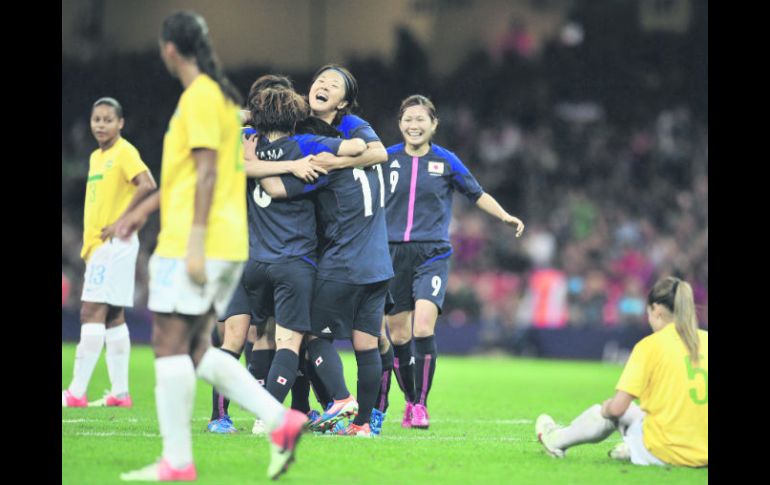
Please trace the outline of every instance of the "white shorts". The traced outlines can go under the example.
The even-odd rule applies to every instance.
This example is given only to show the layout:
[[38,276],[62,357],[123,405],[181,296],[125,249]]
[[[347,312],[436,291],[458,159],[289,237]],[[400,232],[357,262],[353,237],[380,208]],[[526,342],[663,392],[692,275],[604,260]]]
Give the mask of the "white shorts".
[[139,239],[135,233],[129,241],[123,241],[117,237],[105,242],[94,250],[86,265],[82,296],[80,301],[87,302],[102,303],[118,307],[133,307],[134,301],[135,277],[136,263],[139,247]]
[[643,440],[643,418],[635,421],[629,427],[624,437],[624,442],[628,445],[631,457],[631,462],[636,465],[650,465],[665,466],[666,464],[653,455],[645,446]]
[[177,313],[185,315],[202,315],[206,313],[214,306],[217,316],[224,314],[235,290],[240,281],[241,274],[244,266],[244,262],[213,260],[206,260],[205,266],[207,282],[202,286],[195,283],[188,276],[184,259],[178,258],[168,258],[152,255],[149,261],[149,296],[148,307],[151,311],[159,313]]

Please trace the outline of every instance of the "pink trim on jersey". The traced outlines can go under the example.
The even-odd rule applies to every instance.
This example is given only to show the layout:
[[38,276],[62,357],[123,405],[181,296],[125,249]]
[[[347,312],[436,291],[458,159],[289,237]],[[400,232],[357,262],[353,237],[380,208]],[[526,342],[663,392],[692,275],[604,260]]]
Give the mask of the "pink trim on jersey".
[[430,366],[432,358],[432,355],[428,354],[425,357],[423,373],[422,390],[419,403],[425,406],[425,401],[429,383],[428,384]]
[[416,194],[416,186],[418,171],[418,165],[419,157],[412,157],[412,175],[410,185],[409,203],[408,207],[407,222],[406,229],[404,233],[404,241],[406,242],[410,241],[410,235],[413,225],[414,209]]

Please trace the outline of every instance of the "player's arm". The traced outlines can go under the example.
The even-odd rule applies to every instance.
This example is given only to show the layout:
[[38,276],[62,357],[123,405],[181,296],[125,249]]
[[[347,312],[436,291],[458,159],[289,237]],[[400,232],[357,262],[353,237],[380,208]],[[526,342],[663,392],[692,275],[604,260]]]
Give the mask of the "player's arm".
[[157,189],[157,185],[149,170],[136,175],[130,182],[137,188],[134,194],[126,209],[115,222],[103,228],[101,232],[101,238],[103,241],[111,238],[115,236],[117,227],[119,222],[153,191]]
[[208,148],[194,148],[192,152],[197,174],[194,203],[193,221],[188,241],[186,264],[188,274],[193,281],[201,285],[206,282],[205,267],[205,239],[209,213],[213,199],[217,175],[217,152]]
[[286,174],[291,174],[300,179],[309,183],[314,181],[322,174],[326,174],[327,171],[311,161],[313,157],[309,155],[299,160],[274,162],[262,161],[256,154],[256,136],[252,135],[243,139],[244,151],[244,166],[247,177],[260,178]]
[[[259,183],[262,188],[271,198],[276,199],[282,199],[287,197],[287,193],[286,188],[283,182],[280,177],[276,176],[262,178]],[[261,162],[264,163],[269,163],[267,162]]]
[[125,212],[116,224],[115,233],[121,239],[125,240],[129,239],[132,234],[142,228],[151,214],[159,209],[160,203],[160,192],[156,191],[142,200],[133,210]]
[[602,406],[601,413],[604,418],[615,420],[621,417],[627,410],[631,403],[636,397],[624,391],[617,390],[615,396],[605,401]]
[[524,229],[524,224],[521,220],[510,214],[496,201],[496,199],[487,193],[483,193],[476,202],[477,207],[478,207],[489,214],[499,219],[503,222],[517,228],[516,237],[520,237]]
[[294,198],[325,186],[329,183],[329,177],[325,175],[320,177],[314,184],[306,184],[294,177],[283,175],[285,176],[268,177],[260,180],[260,184],[263,190],[274,199]]
[[320,166],[328,170],[358,167],[366,167],[382,163],[387,161],[387,151],[383,144],[379,141],[374,141],[367,144],[362,152],[356,155],[350,155],[338,153],[339,156],[335,156],[330,153],[321,153],[314,156],[314,161]]

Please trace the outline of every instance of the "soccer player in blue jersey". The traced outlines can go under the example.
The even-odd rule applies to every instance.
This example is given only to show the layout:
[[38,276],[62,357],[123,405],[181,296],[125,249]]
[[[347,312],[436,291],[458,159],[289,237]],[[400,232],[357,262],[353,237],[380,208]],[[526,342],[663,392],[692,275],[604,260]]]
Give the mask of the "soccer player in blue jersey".
[[[322,67],[314,74],[308,96],[312,115],[307,121],[322,120],[340,132],[345,139],[360,137],[366,141],[367,147],[363,154],[353,157],[335,157],[328,153],[322,153],[312,157],[313,163],[330,169],[364,167],[387,161],[387,153],[383,144],[368,122],[352,113],[357,107],[358,83],[354,76],[344,67],[332,63]],[[389,380],[390,372],[393,366],[393,351],[386,338],[380,340],[382,379]],[[308,374],[311,378],[319,402],[324,406],[332,400],[315,373],[315,365],[307,365]],[[378,434],[385,414],[376,409],[372,411],[371,428],[373,433]]]
[[[247,356],[248,369],[257,381],[264,386],[267,380],[269,370],[275,353],[275,322],[271,320],[267,325],[268,316],[273,316],[273,307],[272,300],[260,308],[251,308],[242,280],[220,321],[224,323],[225,330],[221,343],[213,339],[218,335],[212,332],[212,339],[217,347],[238,360],[245,345],[250,325],[254,325],[256,332],[255,348]],[[250,177],[277,175],[290,173],[303,180],[310,182],[326,171],[312,164],[306,157],[299,160],[267,164],[255,163],[256,155],[252,138],[256,131],[252,127],[243,130],[247,136],[244,142],[247,146],[244,153],[246,174]],[[212,389],[212,414],[207,430],[217,433],[232,433],[237,431],[228,413],[229,401],[215,389]],[[285,76],[268,74],[260,77],[251,86],[248,99],[255,99],[259,92],[268,88],[283,88],[294,89],[291,81]],[[317,124],[305,119],[298,122],[297,133],[306,133],[329,132],[318,128]],[[298,401],[292,400],[292,408],[308,413],[307,397],[308,391],[304,391],[304,406]],[[251,198],[253,187],[247,191],[247,201]],[[254,203],[247,202],[250,212]],[[303,394],[295,389],[292,394]],[[262,427],[255,423],[257,430]],[[330,132],[339,135],[334,129]],[[326,124],[319,120],[320,125]],[[250,111],[247,118],[251,118]]]
[[[345,168],[320,177],[314,185],[303,184],[293,177],[269,177],[260,183],[273,198],[296,197],[315,191],[326,243],[320,257],[311,321],[312,335],[308,348],[312,366],[334,402],[315,423],[316,429],[330,429],[341,419],[359,412],[343,434],[367,436],[371,434],[370,419],[381,378],[382,363],[378,347],[381,317],[384,308],[388,282],[393,275],[392,266],[387,248],[387,235],[384,212],[384,181],[381,166],[368,168]],[[314,115],[328,121],[347,137],[360,136],[367,141],[367,151],[355,158],[345,157],[339,162],[365,165],[382,159],[379,139],[366,121],[355,116],[340,113],[354,103],[357,86],[353,77],[344,68],[324,66],[316,75],[310,94],[310,104]],[[352,339],[358,367],[357,403],[345,386],[341,361],[332,344],[332,339]]]
[[[316,276],[316,253],[317,247],[315,207],[311,196],[307,195],[290,199],[273,200],[262,188],[256,179],[249,179],[249,260],[244,270],[243,285],[252,308],[257,309],[273,307],[276,321],[275,339],[276,351],[266,382],[266,389],[281,402],[294,383],[299,365],[300,347],[304,334],[311,329],[311,304]],[[272,161],[297,159],[324,151],[341,155],[358,155],[366,149],[363,139],[355,138],[348,140],[308,135],[293,135],[296,123],[308,116],[309,110],[305,100],[290,88],[269,88],[261,91],[249,101],[253,123],[260,134],[261,143],[256,149],[260,159]],[[305,183],[287,175],[301,186]],[[261,164],[269,166],[273,162]]]
[[[506,212],[491,195],[487,194],[455,154],[431,142],[439,123],[433,102],[421,95],[411,95],[401,103],[398,120],[404,142],[387,148],[388,160],[385,167],[386,191],[386,209],[389,245],[395,273],[389,289],[395,303],[388,313],[388,323],[395,354],[394,372],[406,398],[406,406],[402,426],[427,429],[429,425],[427,402],[436,366],[435,325],[445,297],[449,258],[452,253],[448,229],[452,212],[452,195],[457,190],[484,211],[517,229],[516,238],[522,234],[524,227],[522,221]],[[411,345],[413,336],[415,351],[413,355]]]

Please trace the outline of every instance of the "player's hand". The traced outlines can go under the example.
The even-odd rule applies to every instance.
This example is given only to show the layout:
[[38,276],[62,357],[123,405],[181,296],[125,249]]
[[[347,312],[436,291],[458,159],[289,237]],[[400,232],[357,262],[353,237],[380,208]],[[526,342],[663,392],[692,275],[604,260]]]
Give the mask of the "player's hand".
[[[147,216],[136,210],[133,210],[123,215],[119,220],[114,223],[113,235],[118,235],[116,236],[123,240],[127,240],[137,231],[143,227],[147,220]],[[107,228],[102,230],[103,239],[104,241],[104,232]]]
[[242,136],[242,141],[244,153],[244,160],[260,160],[256,154],[257,140],[257,134],[252,134],[247,136],[245,135]]
[[317,166],[322,168],[327,171],[336,169],[343,168],[342,164],[342,160],[338,157],[328,152],[322,152],[312,156],[313,163]]
[[121,219],[109,225],[102,228],[101,232],[100,237],[102,241],[106,241],[112,239],[116,234],[116,229]]
[[604,401],[601,407],[601,416],[607,419],[614,419],[610,415],[608,409],[609,411],[609,406],[612,400],[611,398]]
[[503,218],[503,222],[509,225],[517,227],[516,236],[517,238],[521,236],[524,230],[524,223],[519,219],[507,213]]
[[205,260],[205,227],[201,226],[193,225],[191,229],[188,244],[186,260],[186,268],[188,275],[193,282],[201,286],[206,283]]
[[326,173],[328,171],[313,162],[314,155],[309,155],[301,159],[295,161],[291,170],[291,174],[307,183],[310,183],[314,181],[321,175]]

